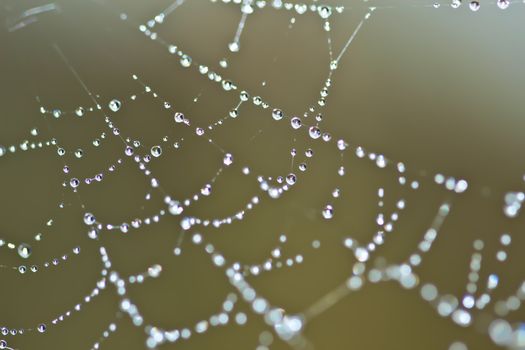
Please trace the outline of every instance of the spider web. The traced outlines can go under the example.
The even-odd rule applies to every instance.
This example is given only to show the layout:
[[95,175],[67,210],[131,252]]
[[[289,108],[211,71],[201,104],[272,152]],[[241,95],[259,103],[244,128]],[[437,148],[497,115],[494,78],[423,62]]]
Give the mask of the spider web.
[[[439,142],[432,136],[442,129],[429,108],[438,105],[423,90],[416,93],[429,117],[410,121],[398,114],[418,114],[402,88],[386,87],[391,97],[377,92],[373,79],[382,74],[399,85],[405,77],[415,90],[431,85],[438,91],[447,82],[428,82],[434,75],[415,77],[397,70],[399,43],[422,37],[413,27],[425,21],[468,23],[480,33],[485,15],[501,26],[495,37],[481,35],[490,45],[516,30],[505,24],[522,17],[519,2],[353,2],[341,5],[254,1],[208,2],[184,1],[147,3],[97,0],[85,3],[5,4],[7,61],[4,103],[13,108],[4,121],[2,154],[4,185],[3,249],[2,348],[90,348],[155,348],[159,347],[287,349],[340,348],[344,347],[458,349],[525,348],[521,306],[525,293],[520,266],[520,211],[524,196],[519,163],[501,156],[518,154],[519,142],[502,143],[488,162],[465,161],[468,148],[490,153],[478,139],[453,138],[455,129],[464,130],[460,119]],[[393,144],[386,141],[419,120],[424,124],[414,137]],[[518,107],[476,100],[481,107],[514,116]],[[475,50],[464,43],[458,26],[446,44],[455,49]],[[438,99],[455,117],[462,103]],[[425,47],[410,46],[412,54],[432,49],[429,42]],[[519,60],[521,49],[502,45]],[[394,20],[407,22],[396,30],[387,24]],[[428,42],[440,41],[440,35],[430,31]],[[427,157],[425,142],[438,147]],[[372,118],[387,111],[389,120]],[[510,75],[504,83],[520,81]],[[384,46],[392,56],[385,61]]]

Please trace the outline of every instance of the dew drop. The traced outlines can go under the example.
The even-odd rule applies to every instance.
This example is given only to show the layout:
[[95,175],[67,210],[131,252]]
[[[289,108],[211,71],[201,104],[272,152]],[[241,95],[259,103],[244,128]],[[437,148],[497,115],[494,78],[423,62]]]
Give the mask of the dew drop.
[[233,52],[238,52],[240,48],[239,43],[237,42],[231,42],[228,46],[230,51]]
[[317,138],[321,137],[321,132],[319,128],[315,126],[313,126],[309,128],[309,134],[312,139],[319,139]]
[[497,6],[501,9],[503,9],[501,10],[507,9],[510,4],[510,1],[508,0],[499,0],[497,2]]
[[161,156],[162,152],[162,150],[161,146],[155,145],[157,146],[153,146],[150,151],[152,156],[157,157]]
[[192,61],[191,57],[187,56],[188,55],[183,55],[180,60],[180,64],[184,67],[187,68],[191,66]]
[[183,123],[185,119],[184,114],[183,114],[179,112],[177,112],[176,114],[175,112],[174,119],[176,123]]
[[60,118],[61,114],[62,116],[62,111],[58,109],[54,109],[52,112],[53,117],[56,118]]
[[183,211],[183,207],[178,201],[172,200],[174,201],[170,201],[169,206],[169,210],[170,214],[175,215],[180,215]]
[[21,258],[28,259],[32,252],[32,249],[30,245],[25,243],[22,243],[18,246],[17,250],[18,254]]
[[301,119],[297,117],[293,117],[290,122],[293,129],[299,129],[302,125]]
[[121,108],[121,102],[119,100],[115,99],[114,99],[109,102],[108,107],[109,107],[111,111],[116,112]]
[[93,225],[96,221],[96,219],[94,215],[90,213],[86,213],[84,216],[83,220],[86,225]]
[[38,332],[43,333],[45,332],[47,327],[46,326],[46,325],[42,323],[43,324],[39,324],[37,328],[38,330]]
[[326,6],[322,6],[318,7],[318,12],[321,18],[325,19],[329,18],[332,13],[332,11],[330,7]]
[[233,163],[233,155],[229,153],[225,154],[223,162],[226,166],[232,165],[231,164]]
[[471,1],[469,5],[470,9],[475,12],[476,11],[478,11],[480,7],[480,5],[479,1]]
[[297,180],[297,176],[295,174],[291,173],[286,176],[286,181],[289,185],[293,185],[295,184]]
[[322,214],[325,219],[329,219],[333,218],[334,211],[332,206],[330,205],[326,205],[322,212]]
[[273,119],[276,120],[281,120],[283,118],[283,114],[282,110],[278,109],[273,109],[272,114]]

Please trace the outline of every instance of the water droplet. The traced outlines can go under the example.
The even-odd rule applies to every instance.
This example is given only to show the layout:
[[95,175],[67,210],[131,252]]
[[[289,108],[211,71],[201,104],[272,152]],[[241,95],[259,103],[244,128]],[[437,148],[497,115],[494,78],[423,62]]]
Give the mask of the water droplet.
[[313,126],[309,128],[309,134],[312,139],[317,139],[321,136],[321,132],[319,128],[315,126]]
[[183,123],[185,119],[184,114],[183,114],[179,112],[177,112],[176,114],[175,112],[174,119],[176,123]]
[[52,112],[52,115],[56,118],[60,118],[61,114],[62,116],[62,111],[58,109],[54,109]]
[[249,97],[249,94],[245,91],[241,91],[240,96],[241,101],[248,101]]
[[29,258],[32,252],[32,249],[30,245],[25,243],[23,243],[18,246],[17,251],[19,256],[25,259]]
[[83,107],[78,107],[77,109],[76,107],[75,114],[79,117],[80,117],[84,115],[85,111]]
[[205,196],[209,196],[211,193],[211,186],[210,184],[206,184],[201,190],[201,194]]
[[162,150],[161,146],[155,145],[157,146],[153,146],[150,151],[152,156],[157,157],[161,156],[162,152]]
[[188,55],[183,55],[180,60],[180,64],[186,68],[191,66],[192,61],[191,57],[187,56]]
[[96,219],[94,215],[90,213],[86,213],[84,216],[83,220],[86,225],[93,225],[96,221]]
[[297,117],[293,117],[290,122],[293,129],[299,129],[302,125],[301,119]]
[[232,154],[228,153],[224,155],[223,163],[227,166],[231,165],[233,162],[233,158]]
[[170,201],[169,206],[169,212],[173,215],[180,215],[183,211],[184,208],[183,207],[178,201],[172,200],[174,201]]
[[109,107],[111,111],[116,112],[121,108],[121,102],[119,100],[115,99],[114,99],[109,102],[108,107]]
[[79,186],[80,182],[77,178],[72,178],[70,181],[70,186],[73,188],[77,188]]
[[295,174],[291,173],[289,174],[288,174],[286,178],[286,182],[290,185],[294,185],[295,184],[297,180],[297,176]]
[[334,211],[332,206],[330,205],[326,205],[322,212],[323,217],[326,219],[331,219],[333,217]]
[[497,6],[501,9],[503,9],[501,10],[507,9],[510,4],[510,1],[508,0],[499,0],[497,2]]
[[240,48],[239,43],[237,42],[231,42],[228,46],[230,51],[233,52],[238,52]]
[[83,154],[83,150],[81,149],[77,149],[74,153],[76,158],[82,158]]
[[254,10],[250,3],[251,2],[243,2],[243,4],[241,8],[242,13],[248,14],[252,14]]
[[283,114],[282,110],[278,109],[273,109],[272,114],[273,119],[276,120],[280,120],[282,119],[284,114]]
[[325,19],[329,18],[332,13],[332,11],[330,7],[326,6],[322,6],[318,7],[318,12],[321,18]]

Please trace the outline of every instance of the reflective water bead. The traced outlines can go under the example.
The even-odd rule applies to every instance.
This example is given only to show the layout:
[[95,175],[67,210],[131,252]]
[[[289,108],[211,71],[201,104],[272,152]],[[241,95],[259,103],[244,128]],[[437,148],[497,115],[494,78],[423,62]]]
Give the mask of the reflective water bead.
[[476,11],[478,11],[480,7],[480,5],[479,1],[471,1],[469,5],[470,9],[475,12]]
[[309,134],[312,139],[317,139],[321,136],[321,132],[319,128],[315,126],[313,126],[309,128]]
[[282,119],[284,114],[283,114],[282,110],[278,109],[273,109],[272,114],[273,119],[276,120],[280,120]]
[[184,114],[180,113],[181,112],[176,112],[174,115],[174,119],[176,123],[183,123],[185,119],[185,118]]
[[75,114],[79,117],[83,116],[85,112],[85,111],[83,107],[79,107],[75,109]]
[[62,114],[62,111],[58,109],[54,109],[52,112],[52,114],[55,118],[59,118]]
[[293,117],[290,122],[293,129],[298,129],[300,128],[302,124],[301,119],[297,117]]
[[286,181],[289,185],[293,185],[295,184],[297,180],[297,176],[295,174],[291,173],[286,176]]
[[70,181],[70,186],[73,188],[77,188],[79,186],[80,182],[77,178],[72,178]]
[[95,224],[96,220],[96,219],[94,215],[90,213],[86,213],[84,216],[83,220],[86,225],[91,225]]
[[249,100],[249,94],[245,91],[241,91],[240,96],[240,100],[244,102]]
[[123,233],[127,233],[129,230],[129,225],[126,223],[122,223],[120,226],[120,231]]
[[99,234],[99,232],[97,228],[91,228],[88,232],[88,237],[91,239],[97,239]]
[[319,14],[321,18],[325,19],[329,18],[332,13],[332,11],[330,7],[326,6],[320,6],[316,9],[318,9],[318,14]]
[[229,91],[232,90],[233,86],[233,83],[231,81],[227,80],[223,80],[222,82],[222,86],[225,91]]
[[153,146],[150,151],[152,156],[157,157],[161,156],[162,152],[162,150],[161,146],[155,145],[157,146]]
[[240,47],[238,42],[231,42],[228,46],[231,52],[238,52]]
[[451,5],[451,7],[456,9],[457,8],[461,5],[461,0],[452,0]]
[[232,109],[229,113],[229,116],[232,118],[236,118],[238,115],[238,109],[234,108],[236,109]]
[[314,152],[313,151],[312,149],[307,149],[305,152],[305,156],[309,158],[311,158],[312,157]]
[[172,200],[169,204],[169,210],[170,214],[175,215],[180,215],[183,211],[183,207],[178,201]]
[[187,68],[191,66],[192,61],[191,57],[187,56],[188,55],[183,55],[180,60],[180,64],[184,67]]
[[223,159],[223,163],[227,166],[231,165],[233,162],[233,155],[229,153],[226,153]]
[[497,3],[497,5],[499,8],[504,10],[504,9],[508,8],[509,4],[510,6],[510,1],[508,0],[498,0]]
[[206,184],[201,190],[201,194],[205,196],[209,196],[211,193],[211,186],[210,184]]
[[109,102],[108,106],[111,111],[116,112],[121,108],[121,102],[118,100],[116,99],[114,99]]
[[81,149],[77,149],[74,154],[75,154],[76,158],[81,158],[83,155],[83,150]]
[[330,205],[326,205],[322,212],[323,217],[326,219],[331,219],[333,217],[334,211],[332,206]]
[[37,328],[38,330],[38,332],[43,333],[46,331],[46,325],[42,323],[43,324],[39,324]]
[[134,151],[133,147],[129,146],[126,146],[125,150],[125,154],[128,156],[132,156],[134,152]]
[[25,243],[22,243],[18,246],[17,251],[19,256],[25,259],[29,258],[32,252],[32,249],[30,245]]

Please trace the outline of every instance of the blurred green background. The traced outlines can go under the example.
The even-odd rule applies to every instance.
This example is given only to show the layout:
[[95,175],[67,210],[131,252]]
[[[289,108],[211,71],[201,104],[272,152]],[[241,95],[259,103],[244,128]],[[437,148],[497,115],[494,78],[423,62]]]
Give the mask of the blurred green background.
[[[500,287],[492,294],[495,301],[513,294],[523,278],[523,216],[510,220],[502,212],[504,193],[523,189],[525,47],[522,34],[525,5],[515,2],[505,12],[483,0],[481,10],[472,13],[465,4],[455,11],[446,3],[436,10],[430,1],[342,1],[346,11],[330,16],[333,51],[337,55],[370,6],[378,6],[359,32],[334,73],[321,127],[335,136],[405,163],[412,177],[421,180],[418,192],[398,185],[394,169],[382,169],[347,152],[342,162],[335,144],[310,139],[304,127],[295,133],[288,120],[274,121],[270,112],[245,102],[235,120],[228,119],[211,134],[215,143],[234,156],[234,163],[216,179],[211,196],[198,201],[183,214],[213,219],[233,215],[257,194],[262,202],[242,220],[218,229],[197,227],[190,232],[199,232],[232,263],[257,264],[269,259],[271,250],[280,244],[284,257],[304,256],[304,263],[246,278],[262,296],[292,314],[300,313],[350,277],[355,258],[341,243],[349,236],[366,243],[376,233],[377,189],[385,188],[385,213],[391,213],[398,198],[407,202],[394,231],[375,255],[399,263],[414,251],[442,202],[451,201],[453,210],[418,273],[422,281],[435,283],[441,292],[464,295],[474,239],[485,241],[481,282],[492,272],[500,275]],[[58,10],[37,15],[37,21],[17,30],[8,31],[23,11],[47,2],[3,0],[0,13],[4,26],[0,33],[1,122],[0,143],[6,146],[24,141],[56,139],[69,153],[59,158],[54,147],[6,155],[0,159],[0,238],[10,242],[28,242],[34,250],[27,261],[6,247],[0,248],[2,266],[42,264],[80,244],[82,252],[55,268],[22,275],[8,268],[1,269],[0,326],[31,329],[43,321],[49,326],[45,334],[32,333],[4,337],[15,349],[90,349],[110,322],[116,322],[119,330],[100,346],[104,349],[146,349],[144,328],[135,328],[128,317],[119,314],[119,299],[111,285],[90,303],[54,327],[50,321],[70,309],[94,288],[102,267],[97,247],[105,245],[116,270],[123,275],[141,272],[154,263],[163,265],[161,277],[129,287],[129,296],[140,308],[146,323],[167,329],[189,327],[219,311],[228,293],[235,292],[221,269],[214,266],[202,246],[194,246],[186,232],[180,257],[172,253],[180,238],[180,217],[164,216],[160,222],[127,232],[101,230],[99,241],[90,240],[82,217],[89,210],[101,222],[114,224],[147,216],[166,206],[155,191],[148,202],[149,182],[123,152],[123,142],[111,136],[100,110],[78,118],[69,113],[56,120],[39,108],[69,110],[94,104],[59,53],[59,49],[125,136],[142,142],[141,155],[160,143],[164,154],[149,165],[167,193],[180,200],[190,197],[215,176],[224,155],[204,138],[194,136],[194,129],[225,117],[238,104],[238,92],[227,92],[194,69],[183,68],[167,48],[142,34],[138,28],[173,3],[165,0],[139,1],[121,0],[57,1]],[[294,115],[301,115],[316,102],[329,70],[328,45],[319,15],[264,7],[249,15],[240,39],[241,51],[232,54],[228,49],[241,17],[240,5],[188,0],[155,28],[158,35],[249,92]],[[447,349],[455,341],[463,341],[471,350],[497,349],[487,335],[484,320],[465,329],[442,317],[413,290],[404,290],[395,282],[367,285],[308,323],[303,334],[316,349]],[[160,349],[256,349],[261,332],[272,330],[240,300],[234,312],[247,312],[247,325],[229,324]],[[297,184],[279,200],[273,200],[259,190],[255,175],[274,176],[289,174],[292,148],[298,149],[293,171],[299,175]],[[120,159],[125,160],[114,174],[106,174],[103,182],[80,186],[78,196],[61,184],[72,177],[91,177]],[[433,183],[433,175],[438,172],[467,179],[469,190],[458,196]],[[500,234],[510,232],[513,240],[506,263],[496,261]],[[316,151],[304,174],[297,169],[308,146]],[[173,123],[173,109],[191,118],[191,129]],[[320,212],[327,203],[334,205],[334,219],[324,220]],[[114,114],[105,107],[114,97],[122,102],[122,108]],[[144,94],[144,87],[132,78],[133,73],[161,97]],[[492,304],[475,318],[485,320],[495,317]],[[525,319],[522,309],[505,317],[513,323]],[[290,349],[274,334],[271,349]],[[103,131],[108,136],[98,148],[91,144]],[[336,172],[342,163],[348,173],[342,178]],[[241,175],[242,166],[250,166],[252,176]],[[79,147],[85,154],[78,160],[72,152]],[[185,138],[179,150],[171,146],[179,138]],[[330,196],[335,187],[342,191],[339,199]],[[72,169],[67,176],[62,171],[64,162]],[[172,110],[163,108],[164,99],[172,103]],[[33,241],[36,233],[43,233],[42,242]],[[288,239],[285,245],[278,243],[283,232]],[[318,250],[311,247],[316,239],[322,244]],[[31,136],[30,129],[38,128],[39,136]],[[227,69],[218,63],[225,58]]]

